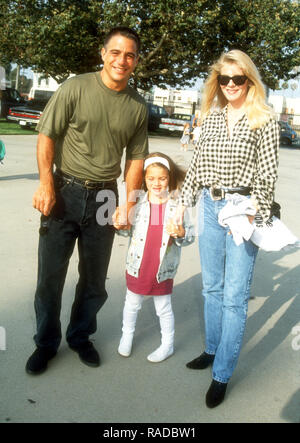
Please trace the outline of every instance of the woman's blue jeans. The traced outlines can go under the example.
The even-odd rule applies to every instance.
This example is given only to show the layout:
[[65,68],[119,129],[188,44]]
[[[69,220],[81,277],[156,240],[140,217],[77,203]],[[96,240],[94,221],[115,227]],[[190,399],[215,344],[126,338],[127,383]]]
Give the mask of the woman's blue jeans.
[[212,201],[208,190],[204,189],[200,200],[199,213],[199,244],[203,285],[205,332],[205,352],[215,355],[212,375],[215,380],[226,384],[232,375],[237,363],[241,348],[246,323],[249,297],[255,261],[258,249],[251,241],[244,241],[241,245],[237,246],[227,228],[222,227],[218,222],[218,214],[225,204],[227,200]]
[[[100,225],[96,218],[97,210],[108,201],[96,202],[96,196],[100,190],[89,190],[77,184],[67,183],[61,178],[55,177],[56,185],[56,204],[49,218],[42,215],[40,232],[38,258],[38,278],[35,296],[35,308],[37,324],[37,332],[34,339],[37,346],[57,349],[61,340],[61,330],[60,315],[62,294],[70,258],[77,240],[79,259],[78,269],[79,273],[79,279],[76,289],[74,302],[72,306],[71,316],[66,335],[68,343],[75,347],[88,340],[89,335],[95,332],[97,327],[96,314],[105,302],[107,298],[105,284],[114,236],[114,227],[108,223]],[[112,186],[113,195],[117,198],[117,185]],[[111,202],[115,205],[116,201]]]

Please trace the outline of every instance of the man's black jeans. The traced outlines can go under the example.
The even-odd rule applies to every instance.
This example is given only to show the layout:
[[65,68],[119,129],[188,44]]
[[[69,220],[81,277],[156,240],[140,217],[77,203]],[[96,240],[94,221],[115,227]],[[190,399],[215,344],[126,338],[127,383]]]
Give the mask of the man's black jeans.
[[[102,204],[107,205],[107,198],[103,203],[95,201],[99,190],[90,190],[78,184],[67,182],[61,177],[55,176],[56,198],[56,203],[49,217],[41,216],[41,222],[38,258],[38,279],[35,297],[35,308],[37,323],[37,332],[34,338],[36,345],[42,347],[58,348],[62,337],[60,320],[61,302],[62,294],[70,258],[77,240],[79,256],[79,279],[72,308],[70,322],[67,329],[66,337],[69,344],[76,347],[81,343],[88,340],[89,335],[95,332],[97,327],[96,315],[107,299],[105,284],[114,236],[114,227],[108,223],[101,225],[96,221],[96,214]],[[115,207],[117,196],[117,184],[111,181],[110,186],[114,193],[110,203]]]

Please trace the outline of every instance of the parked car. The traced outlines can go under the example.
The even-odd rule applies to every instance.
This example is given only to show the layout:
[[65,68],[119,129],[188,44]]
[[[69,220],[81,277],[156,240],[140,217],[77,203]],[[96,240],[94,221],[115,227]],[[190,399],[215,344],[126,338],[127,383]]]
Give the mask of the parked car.
[[20,126],[29,127],[37,125],[38,122],[49,99],[44,100],[32,100],[28,101],[25,105],[10,108],[7,117],[6,117],[8,121],[13,121],[18,122]]
[[280,131],[280,143],[286,145],[291,145],[298,142],[298,136],[295,130],[293,130],[291,126],[286,122],[282,121],[279,121]]
[[154,131],[159,128],[159,125],[163,117],[168,117],[169,115],[163,107],[151,103],[147,103],[148,111],[148,130],[153,131]]
[[170,131],[182,132],[183,130],[184,124],[188,122],[191,123],[192,121],[192,115],[190,114],[186,114],[174,113],[168,118],[162,118],[159,128],[164,129]]
[[21,96],[17,90],[13,88],[7,88],[3,90],[0,89],[0,117],[5,118],[7,115],[10,107],[26,104],[26,100],[22,97]]

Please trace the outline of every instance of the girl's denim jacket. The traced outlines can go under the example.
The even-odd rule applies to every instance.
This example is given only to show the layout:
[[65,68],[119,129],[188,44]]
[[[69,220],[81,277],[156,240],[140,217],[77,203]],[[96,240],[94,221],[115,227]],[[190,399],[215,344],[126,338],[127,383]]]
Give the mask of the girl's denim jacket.
[[[158,282],[174,278],[180,261],[181,247],[193,243],[195,234],[193,225],[190,222],[187,211],[185,212],[183,224],[185,231],[185,237],[174,239],[169,246],[170,235],[166,231],[167,222],[175,216],[178,202],[170,198],[167,202],[165,211],[163,229],[162,242],[160,250],[160,262],[157,277]],[[128,274],[133,276],[138,277],[140,267],[143,255],[150,217],[150,205],[148,199],[148,193],[146,193],[135,206],[135,211],[131,229],[129,230],[118,231],[120,235],[126,236],[130,236],[130,241],[127,255],[126,268]]]

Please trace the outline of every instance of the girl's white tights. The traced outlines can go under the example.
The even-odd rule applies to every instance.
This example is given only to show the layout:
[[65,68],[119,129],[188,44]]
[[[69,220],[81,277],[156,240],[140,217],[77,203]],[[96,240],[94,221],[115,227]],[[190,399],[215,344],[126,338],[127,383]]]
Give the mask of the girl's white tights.
[[[171,302],[171,294],[165,295],[153,296],[156,313],[159,318],[161,330],[161,346],[148,356],[147,359],[152,362],[161,362],[173,354],[174,350],[174,317]],[[129,357],[131,353],[133,339],[138,311],[140,310],[144,299],[147,296],[136,294],[127,289],[125,303],[123,313],[123,320],[122,335],[118,351],[123,357]]]

